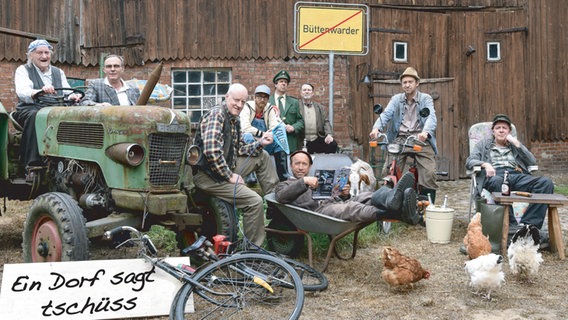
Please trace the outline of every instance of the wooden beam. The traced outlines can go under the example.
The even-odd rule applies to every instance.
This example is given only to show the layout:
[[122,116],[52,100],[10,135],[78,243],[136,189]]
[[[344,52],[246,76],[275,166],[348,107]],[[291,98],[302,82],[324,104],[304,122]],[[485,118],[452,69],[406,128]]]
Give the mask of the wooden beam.
[[498,34],[505,33],[524,32],[528,32],[528,27],[513,27],[515,28],[501,29],[503,30],[486,31],[485,34]]
[[60,39],[53,37],[49,36],[40,34],[27,32],[23,31],[0,27],[0,33],[2,33],[14,35],[23,37],[31,39],[35,39],[34,40],[39,38],[44,39],[50,42],[58,43]]
[[377,32],[384,33],[403,34],[411,34],[411,32],[407,31],[394,29],[378,28],[369,28],[369,32]]

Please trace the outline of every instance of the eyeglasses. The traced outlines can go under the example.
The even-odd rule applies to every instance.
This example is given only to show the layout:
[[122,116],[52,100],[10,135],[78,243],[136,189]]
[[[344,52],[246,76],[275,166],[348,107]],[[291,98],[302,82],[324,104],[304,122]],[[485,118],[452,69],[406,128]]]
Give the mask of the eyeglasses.
[[115,68],[113,69],[118,69],[122,67],[120,64],[114,64],[112,65],[105,65],[105,68],[110,69]]
[[268,96],[262,95],[255,95],[255,98],[261,100],[268,100],[269,98]]

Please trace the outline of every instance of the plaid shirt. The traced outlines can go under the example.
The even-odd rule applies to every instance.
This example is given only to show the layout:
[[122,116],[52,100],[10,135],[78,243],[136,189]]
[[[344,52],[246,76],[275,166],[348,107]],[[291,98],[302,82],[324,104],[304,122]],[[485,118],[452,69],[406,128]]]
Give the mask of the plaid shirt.
[[[221,107],[212,108],[201,120],[200,127],[200,131],[203,142],[203,153],[213,174],[223,178],[224,180],[229,181],[236,166],[236,155],[241,156],[258,156],[263,149],[258,141],[248,144],[245,143],[240,133],[240,121],[238,116],[234,117],[228,113],[224,100]],[[224,131],[225,116],[230,116],[228,122],[230,126],[229,130],[231,135],[232,141],[225,142],[223,131]],[[230,143],[230,147],[227,148],[229,154],[225,155],[224,150],[225,143]]]

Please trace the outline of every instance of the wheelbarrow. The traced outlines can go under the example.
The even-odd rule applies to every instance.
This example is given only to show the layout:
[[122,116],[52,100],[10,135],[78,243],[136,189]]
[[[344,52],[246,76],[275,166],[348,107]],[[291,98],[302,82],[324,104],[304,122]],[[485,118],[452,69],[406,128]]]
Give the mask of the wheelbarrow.
[[[358,238],[359,231],[375,221],[359,222],[355,222],[339,219],[289,204],[283,204],[276,201],[274,193],[270,193],[264,197],[268,205],[277,208],[294,227],[284,231],[280,228],[272,228],[270,224],[265,230],[269,233],[273,233],[286,236],[301,236],[303,246],[303,236],[306,236],[308,243],[308,252],[309,264],[313,267],[312,248],[313,242],[309,232],[316,233],[327,234],[330,240],[325,261],[322,270],[323,273],[327,269],[330,259],[333,254],[340,259],[345,260],[353,259],[356,255]],[[354,232],[351,256],[347,257],[340,256],[336,248],[337,241]]]

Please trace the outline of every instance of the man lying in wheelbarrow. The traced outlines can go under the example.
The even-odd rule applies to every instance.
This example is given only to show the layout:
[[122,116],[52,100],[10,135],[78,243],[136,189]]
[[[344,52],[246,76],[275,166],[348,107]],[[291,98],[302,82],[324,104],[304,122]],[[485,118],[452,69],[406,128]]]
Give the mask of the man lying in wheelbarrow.
[[419,218],[416,208],[416,191],[411,187],[415,184],[413,174],[407,172],[393,189],[384,186],[374,192],[362,192],[352,198],[348,196],[349,192],[348,188],[344,188],[342,195],[323,200],[314,200],[312,191],[318,187],[318,177],[307,176],[313,163],[311,155],[301,149],[290,154],[290,163],[293,176],[277,185],[275,189],[275,197],[278,202],[293,205],[344,220],[359,222],[390,219],[396,219],[412,225],[418,224]]

